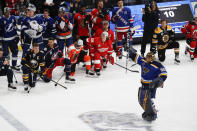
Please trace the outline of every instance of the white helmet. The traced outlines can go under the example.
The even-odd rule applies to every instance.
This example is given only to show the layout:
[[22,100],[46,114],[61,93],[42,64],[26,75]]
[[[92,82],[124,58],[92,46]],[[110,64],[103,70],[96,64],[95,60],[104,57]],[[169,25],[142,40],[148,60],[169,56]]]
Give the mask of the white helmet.
[[36,10],[36,9],[35,5],[31,4],[29,4],[27,9],[35,12]]
[[101,35],[102,36],[103,35],[107,37],[108,37],[108,32],[104,31]]
[[78,47],[79,46],[83,46],[83,40],[79,39],[77,42]]
[[64,7],[60,7],[58,11],[61,12],[66,12],[66,8]]
[[5,7],[4,9],[4,13],[9,12],[12,10],[8,7]]

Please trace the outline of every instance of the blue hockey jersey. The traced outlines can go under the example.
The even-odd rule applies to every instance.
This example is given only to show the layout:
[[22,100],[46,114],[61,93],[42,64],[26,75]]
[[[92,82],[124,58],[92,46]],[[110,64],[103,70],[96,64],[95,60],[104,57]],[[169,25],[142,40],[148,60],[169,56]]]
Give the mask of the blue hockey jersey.
[[73,27],[72,25],[73,21],[72,16],[68,13],[62,17],[57,16],[55,19],[55,21],[57,32],[57,38],[60,39],[67,39],[71,37],[72,37],[71,31]]
[[133,61],[135,62],[141,66],[141,83],[147,85],[145,84],[150,84],[155,78],[159,77],[165,81],[167,77],[167,72],[164,66],[160,63],[156,61],[150,62],[152,63],[147,63],[144,58],[143,59],[140,55],[136,54],[131,55],[133,56],[130,55]]
[[22,25],[22,33],[24,33],[24,35],[29,37],[32,38],[36,38],[34,39],[42,37],[42,33],[44,33],[46,29],[46,25],[45,27],[44,22],[40,16],[36,15],[33,17],[26,17],[23,22]]
[[9,41],[13,40],[17,37],[16,26],[16,20],[15,16],[11,15],[9,16],[11,17],[7,18],[3,16],[0,18],[0,30],[1,34],[0,37],[2,37],[2,40],[5,41]]
[[43,40],[49,40],[47,39],[51,37],[55,39],[56,35],[56,31],[57,33],[56,28],[56,27],[54,19],[50,17],[48,18],[44,18],[43,14],[41,17],[43,20],[46,27],[46,29],[44,33],[43,34]]
[[115,8],[112,12],[112,22],[116,24],[115,29],[117,32],[126,32],[130,29],[129,28],[133,26],[133,19],[131,15],[131,10],[129,8],[125,7],[121,10],[119,9],[121,8]]

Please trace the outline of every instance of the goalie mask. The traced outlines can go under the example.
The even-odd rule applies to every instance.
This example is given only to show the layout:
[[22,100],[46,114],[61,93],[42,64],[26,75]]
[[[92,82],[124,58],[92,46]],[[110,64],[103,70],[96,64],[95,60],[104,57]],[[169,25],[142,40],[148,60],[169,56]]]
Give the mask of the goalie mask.
[[148,52],[146,56],[146,60],[147,62],[151,62],[155,60],[155,56],[153,52]]
[[32,68],[37,68],[38,66],[38,62],[34,59],[33,58],[30,62],[31,69]]

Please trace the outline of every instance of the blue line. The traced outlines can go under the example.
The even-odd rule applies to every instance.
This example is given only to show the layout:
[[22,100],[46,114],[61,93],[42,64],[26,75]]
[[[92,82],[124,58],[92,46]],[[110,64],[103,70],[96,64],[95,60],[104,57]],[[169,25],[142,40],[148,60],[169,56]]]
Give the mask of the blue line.
[[3,118],[11,125],[18,131],[29,131],[31,130],[26,127],[19,121],[11,114],[5,109],[0,105],[0,116]]

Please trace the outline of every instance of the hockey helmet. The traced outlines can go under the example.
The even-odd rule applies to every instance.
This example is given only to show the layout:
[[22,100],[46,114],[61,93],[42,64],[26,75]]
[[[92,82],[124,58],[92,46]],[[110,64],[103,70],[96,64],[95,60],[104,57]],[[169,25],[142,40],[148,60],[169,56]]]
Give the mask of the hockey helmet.
[[79,39],[77,42],[77,46],[80,47],[78,46],[83,46],[83,40]]
[[35,12],[36,10],[36,9],[35,5],[31,4],[29,4],[27,9]]
[[105,36],[108,37],[108,32],[104,31],[101,35],[101,36]]
[[4,9],[4,13],[9,12],[12,10],[8,7],[5,7]]
[[66,12],[66,8],[62,6],[61,8],[60,6],[58,11],[61,12]]
[[155,56],[153,52],[148,52],[146,56],[146,60],[148,58],[150,58],[150,61],[148,62],[151,62],[155,60]]

